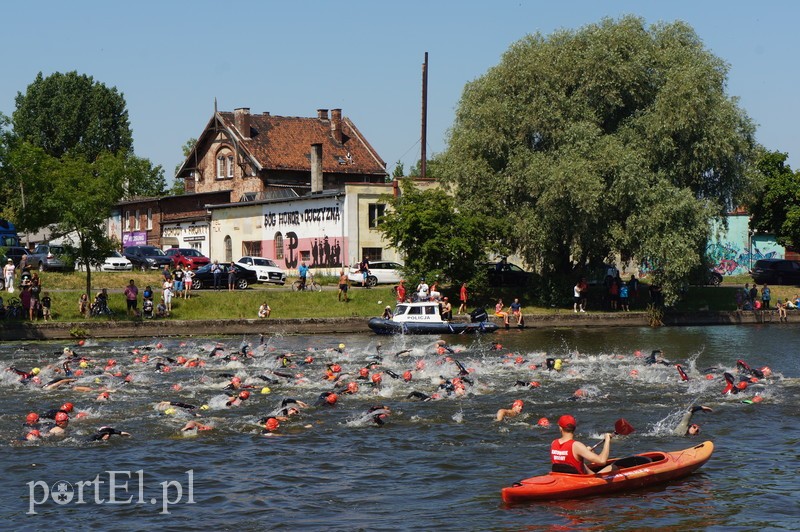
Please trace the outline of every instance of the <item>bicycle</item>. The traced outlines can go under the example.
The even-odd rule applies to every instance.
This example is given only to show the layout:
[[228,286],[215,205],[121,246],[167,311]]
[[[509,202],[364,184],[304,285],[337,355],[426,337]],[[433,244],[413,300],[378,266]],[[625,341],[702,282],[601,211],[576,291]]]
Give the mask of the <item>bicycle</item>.
[[304,287],[301,279],[298,279],[291,284],[292,291],[302,291],[300,290],[319,292],[322,290],[321,285],[315,281],[313,275],[308,274],[306,282]]

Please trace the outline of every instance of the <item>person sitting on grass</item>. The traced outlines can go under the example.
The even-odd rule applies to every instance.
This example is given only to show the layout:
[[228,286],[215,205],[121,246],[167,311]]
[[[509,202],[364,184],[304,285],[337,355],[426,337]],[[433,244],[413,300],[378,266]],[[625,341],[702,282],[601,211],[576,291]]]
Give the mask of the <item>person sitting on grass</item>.
[[271,309],[269,305],[268,305],[266,301],[264,301],[261,305],[258,310],[258,317],[261,318],[267,318],[269,317],[271,313]]
[[159,318],[165,318],[169,316],[169,312],[163,298],[161,298],[156,310],[156,316]]

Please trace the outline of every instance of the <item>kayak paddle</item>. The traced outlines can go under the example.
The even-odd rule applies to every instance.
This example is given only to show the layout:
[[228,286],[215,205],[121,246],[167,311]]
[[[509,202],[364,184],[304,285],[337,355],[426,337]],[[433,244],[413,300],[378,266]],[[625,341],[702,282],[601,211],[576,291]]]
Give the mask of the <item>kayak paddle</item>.
[[[624,418],[620,418],[615,422],[614,429],[614,435],[626,436],[634,432],[635,432],[635,428],[628,422]],[[600,445],[604,441],[602,440],[596,444],[589,449],[592,451]]]

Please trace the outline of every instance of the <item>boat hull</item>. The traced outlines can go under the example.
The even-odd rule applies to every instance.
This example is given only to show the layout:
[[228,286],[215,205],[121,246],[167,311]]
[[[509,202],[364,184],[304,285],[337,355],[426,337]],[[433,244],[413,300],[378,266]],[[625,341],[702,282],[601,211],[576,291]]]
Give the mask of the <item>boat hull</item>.
[[636,462],[636,457],[643,457],[651,461],[630,467],[622,467],[618,470],[602,474],[582,475],[552,472],[541,476],[529,478],[502,489],[503,501],[510,504],[541,500],[571,499],[636,489],[666,482],[687,476],[707,462],[711,456],[714,446],[710,440],[690,448],[673,452],[653,452],[645,453],[617,461],[622,463],[626,460]]
[[429,334],[433,335],[446,334],[477,333],[490,333],[495,331],[499,328],[496,324],[489,322],[458,322],[454,323],[448,322],[397,322],[390,320],[379,318],[371,318],[368,324],[371,330],[378,334],[386,335],[401,334]]

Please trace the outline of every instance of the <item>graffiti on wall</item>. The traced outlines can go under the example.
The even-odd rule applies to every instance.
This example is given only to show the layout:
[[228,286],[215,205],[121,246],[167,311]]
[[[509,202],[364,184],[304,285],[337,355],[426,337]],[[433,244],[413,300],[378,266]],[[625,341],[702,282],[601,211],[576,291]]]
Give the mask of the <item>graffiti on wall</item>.
[[287,268],[293,269],[297,267],[302,259],[300,249],[301,245],[304,252],[307,253],[310,246],[311,262],[308,266],[313,268],[328,267],[342,267],[342,251],[340,241],[338,238],[331,242],[327,235],[321,238],[317,237],[312,239],[300,239],[295,232],[290,231],[285,234],[285,246],[286,246],[284,262]]
[[747,250],[741,250],[735,243],[728,241],[722,242],[713,242],[708,245],[706,249],[706,255],[709,263],[713,265],[714,270],[722,275],[734,275],[747,274],[752,263],[761,259],[776,258],[779,253],[777,250],[767,251],[763,251],[757,247],[753,247],[752,252]]

